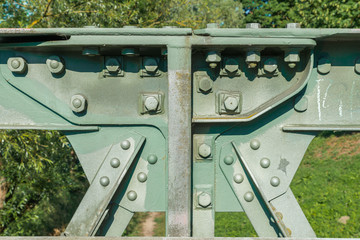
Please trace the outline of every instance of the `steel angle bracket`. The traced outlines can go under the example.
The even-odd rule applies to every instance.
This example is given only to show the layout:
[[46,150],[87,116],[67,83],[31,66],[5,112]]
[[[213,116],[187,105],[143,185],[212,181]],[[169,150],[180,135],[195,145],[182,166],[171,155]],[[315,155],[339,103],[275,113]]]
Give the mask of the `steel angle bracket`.
[[103,162],[99,168],[85,195],[65,231],[64,235],[77,236],[94,236],[106,214],[107,208],[111,200],[135,158],[145,142],[145,137],[133,132],[132,131],[131,136],[127,135],[124,136],[122,142],[113,144]]
[[220,167],[233,191],[257,233],[261,237],[291,237],[291,231],[285,226],[275,208],[265,199],[263,194],[252,174],[242,160],[241,155],[233,141],[232,143],[223,146],[220,153]]

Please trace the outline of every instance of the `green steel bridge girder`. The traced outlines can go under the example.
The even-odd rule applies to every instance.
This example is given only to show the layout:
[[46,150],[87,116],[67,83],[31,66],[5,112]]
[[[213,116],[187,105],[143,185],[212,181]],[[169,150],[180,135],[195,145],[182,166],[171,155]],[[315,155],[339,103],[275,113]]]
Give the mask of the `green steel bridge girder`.
[[360,29],[233,29],[210,28],[198,30],[172,28],[154,29],[127,28],[115,29],[84,28],[80,29],[0,29],[0,129],[24,129],[57,130],[64,132],[75,150],[91,185],[63,235],[71,237],[82,236],[120,236],[135,212],[154,211],[166,212],[168,237],[214,237],[214,212],[245,212],[260,237],[316,237],[289,187],[308,145],[317,133],[325,130],[360,131]]

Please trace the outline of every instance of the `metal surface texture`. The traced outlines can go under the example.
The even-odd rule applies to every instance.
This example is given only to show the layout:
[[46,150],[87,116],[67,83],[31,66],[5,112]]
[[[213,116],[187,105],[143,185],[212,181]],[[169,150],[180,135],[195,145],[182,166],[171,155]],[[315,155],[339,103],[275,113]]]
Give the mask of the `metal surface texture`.
[[214,238],[215,212],[245,212],[259,237],[307,238],[314,238],[315,234],[295,198],[289,186],[312,139],[322,130],[360,131],[360,29],[301,29],[298,24],[290,24],[284,29],[263,29],[257,24],[250,24],[244,29],[223,29],[212,23],[205,29],[196,30],[176,28],[145,29],[137,28],[105,29],[96,28],[62,29],[0,29],[0,129],[60,130],[68,137],[91,185],[64,234],[66,239],[87,239],[91,236],[120,237],[135,212],[166,212],[166,237],[145,239],[205,239]]

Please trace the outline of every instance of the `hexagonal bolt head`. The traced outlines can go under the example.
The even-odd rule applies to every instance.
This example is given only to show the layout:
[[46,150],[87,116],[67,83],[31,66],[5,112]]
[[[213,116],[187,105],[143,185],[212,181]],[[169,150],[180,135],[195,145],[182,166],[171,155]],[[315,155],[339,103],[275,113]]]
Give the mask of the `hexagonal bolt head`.
[[156,59],[154,58],[144,58],[143,62],[144,70],[145,68],[146,72],[151,73],[155,73],[158,69],[158,63]]
[[240,101],[236,98],[232,96],[229,96],[225,98],[224,102],[224,106],[227,111],[234,111],[238,108],[239,102]]
[[246,26],[246,28],[257,29],[261,28],[261,25],[258,23],[247,23]]
[[149,112],[153,112],[158,110],[159,102],[158,98],[157,98],[154,96],[149,96],[147,97],[146,97],[144,101],[144,105],[147,111],[148,110]]
[[77,113],[83,112],[86,108],[87,102],[86,98],[82,95],[80,94],[76,94],[71,97],[71,102],[70,106],[72,110],[73,111]]
[[199,80],[199,90],[200,90],[205,93],[210,91],[211,90],[213,85],[213,81],[207,77],[203,77],[203,78]]
[[260,53],[256,51],[250,51],[248,52],[247,53],[246,60],[244,60],[248,63],[255,63],[260,62]]
[[50,56],[46,61],[47,66],[50,72],[55,74],[59,74],[63,72],[65,68],[64,64],[60,57],[58,56]]
[[130,57],[137,56],[139,55],[139,51],[138,49],[130,48],[126,48],[122,49],[121,53],[122,55]]
[[211,204],[211,198],[210,194],[209,194],[205,192],[201,192],[203,193],[199,194],[198,199],[198,203],[201,207],[206,208],[210,206]]
[[208,158],[211,154],[211,148],[208,144],[204,143],[202,143],[198,148],[198,152],[200,157],[204,158]]
[[220,61],[221,61],[221,57],[219,53],[215,51],[211,51],[207,53],[206,62],[210,64],[208,65],[212,68],[215,68]]
[[224,69],[229,73],[234,73],[238,71],[239,69],[239,64],[237,60],[233,58],[230,58],[226,60],[225,63]]
[[108,58],[105,63],[105,66],[107,70],[111,73],[117,73],[120,69],[121,65],[117,59],[115,58]]
[[295,63],[300,62],[300,57],[298,53],[294,52],[289,52],[285,54],[284,61],[287,62]]
[[9,69],[14,73],[20,73],[18,74],[24,73],[27,69],[27,64],[24,58],[20,57],[12,57],[8,59],[7,64]]
[[274,73],[276,70],[278,66],[277,64],[277,60],[273,58],[269,58],[265,60],[264,65],[264,70],[269,73]]

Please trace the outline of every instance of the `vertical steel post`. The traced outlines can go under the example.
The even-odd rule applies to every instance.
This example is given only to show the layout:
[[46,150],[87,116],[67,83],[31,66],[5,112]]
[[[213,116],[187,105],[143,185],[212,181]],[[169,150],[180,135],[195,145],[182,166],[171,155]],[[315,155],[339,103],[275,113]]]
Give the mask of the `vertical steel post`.
[[184,42],[178,45],[168,45],[168,139],[168,200],[167,223],[167,236],[176,237],[189,237],[191,234],[191,145],[191,48],[186,43],[187,37],[185,37]]

